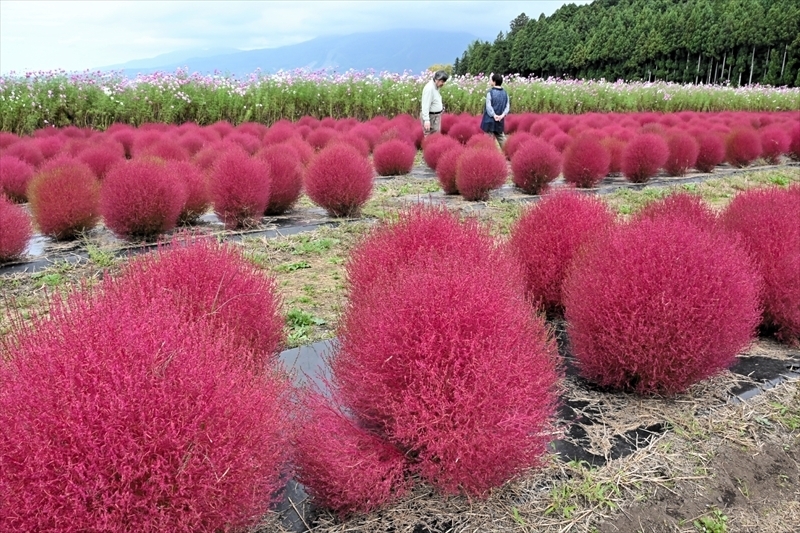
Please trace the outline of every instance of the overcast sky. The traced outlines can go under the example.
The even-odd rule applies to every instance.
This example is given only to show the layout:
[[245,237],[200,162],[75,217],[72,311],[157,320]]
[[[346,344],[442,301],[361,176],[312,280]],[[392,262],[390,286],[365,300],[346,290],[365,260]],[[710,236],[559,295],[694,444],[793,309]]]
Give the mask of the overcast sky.
[[[0,72],[55,69],[80,70],[116,64],[186,49],[231,48],[246,50],[295,44],[315,37],[402,28],[436,29],[468,32],[483,40],[493,40],[499,31],[507,31],[510,21],[524,11],[529,17],[551,14],[567,1],[317,1],[203,1],[62,1],[0,0]],[[584,0],[575,0],[571,3],[588,3]]]

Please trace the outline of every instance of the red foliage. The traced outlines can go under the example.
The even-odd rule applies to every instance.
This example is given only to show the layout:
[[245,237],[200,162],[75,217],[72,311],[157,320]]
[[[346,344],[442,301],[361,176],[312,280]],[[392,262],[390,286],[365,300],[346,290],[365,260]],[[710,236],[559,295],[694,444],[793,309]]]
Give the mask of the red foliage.
[[404,175],[409,173],[413,166],[416,153],[415,147],[407,142],[402,140],[397,139],[381,143],[375,149],[373,155],[373,163],[378,175],[385,176]]
[[298,135],[294,127],[287,121],[279,121],[272,125],[262,137],[262,141],[265,146],[282,143]]
[[35,139],[25,138],[13,144],[4,150],[2,156],[14,156],[20,159],[36,169],[46,160]]
[[309,133],[306,140],[317,152],[326,146],[334,139],[341,134],[334,129],[325,127],[319,127]]
[[673,176],[681,176],[685,175],[687,170],[695,166],[699,153],[699,143],[692,136],[687,133],[680,132],[673,132],[667,139],[669,154],[664,167],[668,175]]
[[187,191],[183,182],[173,176],[164,162],[146,159],[134,159],[112,167],[103,182],[100,198],[100,210],[106,226],[120,238],[152,238],[175,227],[187,198]]
[[426,138],[423,144],[423,158],[425,162],[431,169],[436,170],[439,158],[447,151],[457,146],[460,146],[460,143],[451,137],[439,133],[430,135]]
[[698,143],[699,150],[695,166],[700,172],[711,173],[714,168],[725,160],[725,145],[722,139],[718,135],[711,133],[703,133],[696,136]]
[[533,317],[523,296],[522,273],[513,258],[495,247],[490,235],[467,228],[470,237],[460,239],[465,245],[458,249],[420,251],[389,275],[380,276],[362,297],[352,302],[345,311],[339,331],[340,346],[332,361],[333,378],[347,406],[366,427],[375,428],[387,441],[414,458],[413,468],[427,481],[447,494],[461,492],[480,496],[539,463],[549,440],[547,432],[556,400],[555,348],[541,319]]
[[362,205],[370,198],[373,185],[373,170],[369,160],[360,155],[355,148],[340,143],[321,150],[311,161],[306,170],[306,193],[313,202],[327,210],[330,215],[338,217],[349,217],[358,216]]
[[233,229],[252,224],[260,220],[269,202],[272,184],[270,170],[266,162],[248,156],[245,152],[233,150],[221,156],[214,164],[209,181],[209,189],[215,212],[228,229]]
[[583,375],[602,386],[631,390],[644,394],[677,393],[729,366],[741,350],[750,343],[759,317],[758,294],[760,289],[758,275],[741,247],[725,233],[700,230],[690,222],[668,217],[642,218],[630,224],[619,226],[585,245],[581,254],[576,255],[562,288],[571,344]]
[[258,153],[257,157],[267,163],[272,181],[269,201],[265,210],[265,215],[276,215],[284,213],[292,207],[299,198],[303,187],[303,165],[291,148],[287,150],[286,145],[275,145],[266,148]]
[[208,141],[203,137],[196,133],[188,133],[181,136],[177,141],[178,145],[182,147],[192,157],[196,155],[205,145]]
[[375,126],[368,124],[357,124],[349,130],[349,133],[362,137],[369,143],[370,151],[374,149],[380,137],[380,130]]
[[282,146],[288,146],[298,154],[299,160],[303,166],[307,166],[315,154],[314,149],[306,142],[300,138],[295,137],[290,139],[282,144]]
[[456,187],[464,199],[471,201],[486,200],[489,196],[490,191],[501,187],[505,182],[508,175],[507,161],[500,151],[493,150],[467,149],[458,161],[456,175]]
[[110,169],[115,165],[125,160],[124,149],[118,142],[106,143],[100,143],[88,148],[80,153],[77,159],[89,166],[97,178],[102,180]]
[[51,136],[41,137],[36,139],[35,143],[46,160],[51,159],[59,154],[63,150],[65,143],[64,139],[58,135],[49,135]]
[[5,194],[11,201],[22,203],[27,201],[28,197],[27,190],[35,171],[34,167],[17,157],[9,155],[2,155],[0,158],[0,194]]
[[225,137],[225,141],[235,143],[242,147],[249,155],[252,155],[260,149],[262,145],[260,138],[254,135],[242,132],[241,129],[233,132]]
[[560,192],[546,196],[523,213],[512,230],[509,245],[511,251],[520,261],[524,269],[527,295],[532,302],[551,316],[563,315],[562,286],[567,269],[580,246],[596,234],[612,226],[614,222],[614,217],[603,202],[595,198],[570,192]]
[[639,218],[655,219],[664,217],[676,219],[694,224],[702,229],[712,231],[717,228],[717,215],[700,197],[684,192],[678,192],[669,195],[662,199],[649,203],[635,216]]
[[564,178],[566,182],[582,188],[589,188],[593,187],[608,174],[610,163],[610,156],[597,138],[592,136],[581,136],[573,141],[564,152],[563,171]]
[[113,140],[123,145],[126,157],[131,158],[133,151],[133,146],[137,137],[137,131],[130,127],[126,126],[123,128],[117,129],[112,132],[110,127],[109,130],[109,134]]
[[498,141],[491,135],[480,134],[482,135],[473,135],[466,143],[466,147],[472,149],[487,149],[496,151],[498,148]]
[[762,149],[760,136],[755,130],[748,128],[739,128],[732,131],[726,138],[726,158],[727,162],[736,167],[744,167],[750,164],[761,155]]
[[4,132],[0,132],[0,150],[4,150],[13,144],[20,141],[20,137],[15,134],[8,132],[2,131]]
[[662,136],[654,133],[643,133],[631,140],[626,146],[622,155],[622,172],[628,180],[635,183],[644,183],[657,174],[659,169],[667,162],[670,154],[669,146]]
[[458,116],[451,114],[447,113],[443,113],[441,119],[441,132],[443,135],[447,135],[451,127],[456,124],[459,120]]
[[363,137],[353,133],[345,132],[340,134],[331,140],[329,144],[340,143],[347,144],[353,147],[364,157],[369,157],[371,151],[369,142]]
[[153,157],[165,160],[182,161],[188,161],[190,158],[190,153],[177,142],[170,139],[162,138],[144,146],[135,151],[135,158]]
[[34,176],[28,189],[30,206],[34,220],[41,233],[57,239],[70,239],[85,231],[93,228],[99,219],[100,184],[89,167],[77,161],[57,159],[47,164]]
[[508,136],[506,141],[502,148],[507,158],[511,159],[514,155],[517,149],[523,144],[535,138],[535,136],[529,133],[521,131]]
[[455,141],[456,144],[439,156],[436,169],[436,174],[439,182],[445,194],[458,194],[458,189],[456,183],[456,179],[459,159],[467,149]]
[[78,294],[66,305],[52,305],[50,320],[41,320],[34,328],[17,330],[5,343],[8,351],[0,368],[0,493],[0,530],[75,533],[90,531],[151,533],[243,530],[254,525],[266,511],[281,485],[288,445],[287,384],[275,375],[256,376],[229,363],[237,354],[228,334],[203,322],[186,323],[179,308],[164,300],[141,301],[135,293],[116,292],[115,297],[92,301]]
[[556,179],[561,174],[562,156],[554,146],[538,138],[533,138],[527,142],[521,145],[511,159],[511,164],[514,184],[528,194],[540,194],[547,189],[549,183]]
[[795,160],[800,160],[800,125],[795,125],[790,132],[791,142],[790,140],[789,155]]
[[800,187],[796,186],[788,189],[770,188],[749,189],[736,195],[722,216],[722,222],[727,229],[740,235],[752,259],[758,266],[764,281],[764,290],[762,294],[763,324],[767,329],[776,330],[778,337],[787,342],[797,344],[800,340],[800,200]]
[[207,127],[209,129],[213,131],[219,135],[221,139],[223,139],[235,131],[235,127],[227,121],[222,120],[214,123]]
[[568,147],[572,144],[572,137],[564,133],[558,133],[552,137],[549,141],[555,147],[561,152],[565,152]]
[[476,124],[473,118],[469,120],[461,120],[450,127],[447,135],[457,140],[462,144],[466,144],[471,137],[482,133],[477,123]]
[[32,235],[32,230],[30,218],[26,211],[20,206],[15,205],[0,193],[0,263],[6,262],[14,259],[20,256],[25,250]]
[[612,136],[602,138],[601,143],[608,153],[610,158],[609,169],[609,174],[616,174],[621,172],[622,166],[622,155],[628,142]]
[[298,478],[317,504],[333,510],[344,516],[350,513],[367,513],[403,495],[408,490],[405,478],[405,458],[402,452],[382,439],[362,428],[331,405],[329,401],[317,394],[309,394],[304,400],[301,418],[296,435],[296,449],[294,461],[298,471]]
[[771,164],[778,164],[781,155],[788,152],[792,140],[782,126],[776,125],[766,127],[760,131],[760,138],[762,149],[762,156]]
[[264,135],[268,131],[268,127],[263,124],[255,122],[245,122],[240,124],[235,128],[237,133],[246,134],[256,138],[260,141]]
[[194,322],[202,320],[208,322],[213,329],[231,333],[229,344],[238,346],[240,350],[232,352],[236,362],[256,373],[264,373],[276,359],[284,345],[283,320],[280,312],[281,300],[275,280],[243,258],[241,252],[232,245],[217,243],[214,239],[206,238],[193,241],[188,237],[174,239],[169,248],[159,248],[158,252],[144,255],[128,263],[116,283],[117,290],[122,293],[135,292],[146,300],[170,299],[187,320]]
[[180,224],[191,224],[208,211],[211,203],[207,179],[201,170],[196,166],[190,163],[182,161],[171,161],[166,163],[166,173],[174,179],[177,178],[182,185],[186,196],[178,220]]

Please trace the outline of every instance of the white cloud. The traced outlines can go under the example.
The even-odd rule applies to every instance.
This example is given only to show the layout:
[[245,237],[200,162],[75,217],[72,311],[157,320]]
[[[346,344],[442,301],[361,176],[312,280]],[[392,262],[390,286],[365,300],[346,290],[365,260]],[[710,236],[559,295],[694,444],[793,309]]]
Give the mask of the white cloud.
[[434,29],[470,32],[483,39],[491,40],[501,31],[507,30],[509,22],[522,11],[535,18],[542,12],[549,14],[566,1],[515,2],[511,1],[268,1],[149,2],[133,1],[18,1],[0,0],[0,72],[56,69],[77,70],[119,63],[188,48],[230,48],[249,49],[274,47],[298,43],[315,37],[400,28]]

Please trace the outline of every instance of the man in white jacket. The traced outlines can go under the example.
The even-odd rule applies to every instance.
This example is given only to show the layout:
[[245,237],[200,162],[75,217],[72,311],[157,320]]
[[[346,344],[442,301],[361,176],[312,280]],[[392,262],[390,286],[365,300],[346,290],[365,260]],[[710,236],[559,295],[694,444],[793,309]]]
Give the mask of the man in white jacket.
[[441,117],[443,110],[443,105],[441,96],[439,90],[450,77],[445,70],[438,70],[434,74],[432,79],[424,86],[422,94],[421,113],[421,117],[424,133],[426,136],[432,133],[440,132],[441,127]]

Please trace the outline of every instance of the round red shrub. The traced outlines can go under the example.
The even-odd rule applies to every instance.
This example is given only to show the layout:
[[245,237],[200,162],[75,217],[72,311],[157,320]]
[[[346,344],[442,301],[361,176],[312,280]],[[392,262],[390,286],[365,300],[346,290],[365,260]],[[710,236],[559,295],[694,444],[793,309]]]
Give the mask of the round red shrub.
[[724,227],[740,236],[752,259],[757,266],[764,280],[764,290],[762,294],[763,316],[762,322],[767,330],[774,330],[779,338],[786,342],[797,344],[800,340],[800,200],[800,187],[795,186],[787,190],[773,187],[752,189],[737,194],[721,217]]
[[417,152],[414,146],[405,141],[397,139],[384,142],[376,146],[373,155],[373,163],[378,174],[382,176],[387,176],[404,175],[410,173],[413,166],[415,157]]
[[244,122],[235,127],[236,133],[240,133],[249,135],[256,138],[260,141],[264,135],[268,131],[268,127],[263,124],[256,122]]
[[670,153],[668,145],[661,135],[653,133],[643,133],[631,140],[626,146],[622,155],[622,172],[629,181],[636,183],[644,183],[657,174],[659,169],[667,162]]
[[555,147],[545,141],[536,138],[532,138],[517,149],[511,160],[511,164],[514,184],[528,194],[540,194],[547,189],[549,183],[556,179],[561,174],[562,156]]
[[788,134],[781,125],[767,127],[760,131],[760,140],[762,148],[762,152],[761,156],[765,158],[769,164],[778,164],[781,155],[789,151],[791,140]]
[[517,149],[523,144],[535,138],[535,136],[529,133],[521,131],[508,136],[506,141],[502,148],[507,158],[511,159],[514,155]]
[[549,440],[548,430],[556,399],[555,349],[543,321],[533,316],[523,294],[522,276],[517,264],[509,255],[495,248],[491,236],[481,232],[460,252],[442,253],[436,250],[418,255],[396,271],[395,276],[380,276],[365,295],[346,308],[339,330],[340,343],[332,361],[333,378],[347,406],[366,427],[377,428],[382,437],[414,459],[411,466],[421,477],[445,493],[464,493],[480,496],[539,463]]
[[20,137],[18,135],[8,132],[2,131],[4,132],[0,132],[0,150],[4,150],[16,142],[20,141]]
[[790,141],[789,154],[792,159],[796,160],[800,160],[800,125],[795,125],[790,132]]
[[701,172],[708,173],[713,172],[714,168],[725,160],[725,145],[722,139],[718,135],[711,133],[703,133],[696,136],[698,143],[699,150],[695,166]]
[[654,201],[646,205],[642,210],[637,213],[636,217],[654,219],[663,217],[672,218],[692,223],[705,230],[714,231],[717,227],[717,215],[699,196],[683,192],[670,194],[662,199]]
[[425,162],[431,169],[436,170],[439,158],[447,151],[456,146],[460,146],[459,142],[451,137],[440,134],[433,134],[427,137],[423,145],[423,158]]
[[125,156],[128,158],[132,157],[133,147],[137,137],[137,131],[130,127],[124,125],[124,128],[118,129],[111,132],[109,127],[109,134],[113,140],[122,144],[125,151]]
[[336,144],[321,150],[311,161],[306,169],[305,184],[307,195],[314,203],[327,210],[334,217],[353,217],[359,215],[361,207],[370,197],[373,186],[373,170],[369,160],[359,154],[356,149],[346,145]]
[[218,134],[221,139],[223,139],[235,131],[235,127],[231,123],[227,121],[222,120],[214,123],[206,127]]
[[45,165],[33,178],[28,189],[30,206],[33,218],[41,233],[57,239],[70,239],[85,231],[92,229],[97,223],[99,219],[100,184],[89,167],[82,163],[72,160],[63,160],[59,159]]
[[668,175],[673,176],[684,176],[689,168],[693,168],[696,164],[699,153],[699,143],[692,136],[687,133],[679,132],[673,132],[668,138],[667,142],[669,154],[664,167]]
[[694,223],[667,217],[643,218],[616,228],[586,244],[574,259],[563,286],[565,312],[571,344],[582,374],[599,385],[646,394],[677,393],[729,366],[740,351],[750,343],[759,317],[758,298],[760,287],[758,276],[743,249],[725,233],[700,230]]
[[617,174],[621,172],[622,166],[622,155],[628,142],[612,136],[602,138],[601,143],[608,153],[610,158],[609,167],[609,174]]
[[244,530],[255,525],[267,511],[285,480],[282,475],[288,456],[287,382],[276,375],[256,376],[229,363],[236,355],[226,333],[203,322],[186,323],[172,302],[155,300],[145,303],[121,293],[122,301],[105,297],[94,303],[78,296],[69,303],[70,311],[54,305],[51,319],[6,341],[11,353],[0,369],[0,491],[4,495],[0,507],[0,530],[51,533],[76,533],[90,531],[136,531],[144,533]]
[[505,182],[508,175],[507,161],[501,152],[494,150],[490,151],[471,148],[466,150],[458,160],[456,175],[456,186],[459,192],[465,200],[474,201],[488,200],[490,191],[501,187]]
[[49,135],[51,136],[41,137],[36,139],[35,143],[41,152],[46,161],[57,156],[64,149],[65,143],[64,139],[58,135]]
[[570,192],[559,192],[545,196],[523,213],[512,230],[509,245],[511,252],[517,257],[524,269],[526,294],[535,305],[551,316],[563,315],[562,285],[567,269],[580,246],[598,233],[613,225],[614,217],[603,202],[595,198]]
[[226,141],[235,143],[242,147],[247,153],[251,155],[258,151],[261,147],[262,143],[259,137],[240,131],[235,131],[225,137]]
[[319,127],[309,133],[306,140],[317,152],[326,146],[334,139],[341,134],[334,129],[325,127]]
[[208,211],[211,204],[207,178],[199,168],[193,164],[183,161],[168,161],[166,165],[166,173],[181,183],[185,192],[185,199],[178,220],[180,224],[191,224]]
[[445,194],[458,194],[458,188],[456,183],[456,179],[458,167],[458,162],[461,156],[465,153],[467,149],[455,141],[455,145],[453,146],[438,157],[436,169],[436,176]]
[[169,139],[162,138],[152,143],[142,147],[135,152],[135,157],[139,158],[148,157],[153,157],[165,160],[182,161],[188,161],[190,158],[190,153],[177,142]]
[[469,139],[474,136],[482,133],[478,125],[472,120],[461,120],[450,127],[446,134],[455,139],[462,144],[466,144]]
[[26,202],[28,198],[27,190],[35,171],[34,167],[16,156],[2,155],[0,158],[0,194],[6,195],[10,200],[20,203]]
[[561,152],[564,153],[568,147],[572,144],[572,137],[564,133],[560,133],[553,136],[549,141],[549,142]]
[[598,139],[592,136],[582,136],[572,141],[564,152],[563,175],[566,182],[582,188],[589,188],[593,187],[608,174],[610,163],[610,156]]
[[357,135],[365,139],[369,143],[370,151],[372,151],[376,145],[380,137],[380,130],[373,125],[361,123],[354,126],[348,131],[355,135]]
[[187,197],[187,190],[183,182],[170,174],[169,168],[162,160],[134,159],[112,167],[103,182],[100,198],[100,210],[106,226],[116,235],[122,238],[151,238],[175,228]]
[[279,121],[272,125],[262,137],[262,142],[265,146],[282,143],[298,135],[293,125],[287,121]]
[[443,113],[441,117],[441,124],[440,130],[443,135],[447,135],[451,127],[459,121],[458,116],[451,114],[447,113]]
[[160,248],[156,253],[146,254],[128,263],[115,283],[114,290],[123,293],[136,293],[146,300],[170,299],[188,321],[194,322],[204,320],[214,329],[231,333],[229,343],[240,347],[240,351],[233,351],[236,363],[256,373],[266,372],[276,360],[284,345],[283,320],[281,313],[281,300],[275,279],[267,275],[244,258],[236,247],[208,238],[193,240],[189,236],[174,238],[169,248]]
[[313,148],[306,142],[300,138],[294,137],[280,144],[283,146],[288,146],[297,153],[299,160],[304,167],[308,165],[315,153]]
[[15,259],[22,255],[26,248],[28,242],[32,236],[32,230],[30,217],[26,211],[20,206],[15,205],[0,193],[0,263],[7,262]]
[[491,135],[486,135],[482,134],[473,136],[466,142],[466,147],[472,149],[481,149],[498,150],[498,141]]
[[317,394],[308,394],[304,401],[296,435],[296,447],[294,462],[298,471],[297,476],[316,504],[335,511],[342,517],[352,513],[368,513],[401,496],[408,490],[405,478],[405,455],[389,443],[359,426],[357,422],[347,417],[328,400]]
[[266,162],[250,157],[243,151],[232,150],[221,156],[214,164],[209,181],[209,189],[214,211],[227,228],[232,229],[258,223],[269,203],[272,184],[270,170]]
[[208,141],[203,137],[200,134],[192,132],[184,135],[177,139],[178,145],[184,149],[189,154],[190,158],[195,156],[206,144]]
[[4,150],[2,156],[14,156],[20,159],[35,168],[39,167],[45,160],[44,156],[37,144],[36,139],[26,138],[13,144]]
[[302,164],[293,149],[288,149],[283,145],[276,145],[265,148],[256,156],[267,163],[272,181],[269,201],[265,210],[265,215],[279,215],[290,209],[299,199],[303,185],[303,169]]
[[369,143],[365,138],[356,134],[352,134],[348,132],[340,133],[340,134],[331,140],[329,144],[340,143],[347,144],[355,148],[363,157],[369,157],[371,151]]
[[119,143],[101,143],[88,148],[78,155],[77,159],[89,166],[97,178],[102,180],[110,169],[115,165],[125,160],[124,149]]
[[736,167],[744,167],[750,164],[761,155],[762,150],[761,141],[758,133],[754,130],[750,128],[737,128],[727,136],[725,145],[727,162]]

